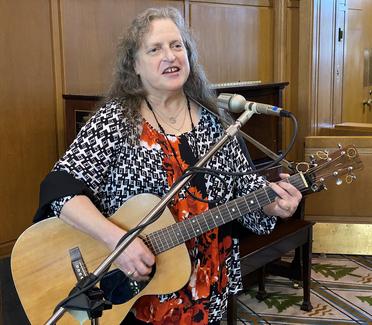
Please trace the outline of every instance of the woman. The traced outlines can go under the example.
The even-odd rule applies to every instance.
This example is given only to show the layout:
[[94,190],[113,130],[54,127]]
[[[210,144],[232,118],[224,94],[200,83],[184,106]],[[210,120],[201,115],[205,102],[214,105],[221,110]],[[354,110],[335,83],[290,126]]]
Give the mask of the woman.
[[[68,150],[42,184],[41,206],[36,221],[46,214],[57,215],[63,220],[106,244],[112,250],[125,232],[107,219],[128,199],[137,194],[147,192],[163,196],[188,167],[193,165],[223,133],[223,128],[217,120],[195,102],[193,98],[207,107],[213,107],[215,100],[202,70],[197,61],[197,52],[193,41],[179,12],[173,8],[147,9],[136,17],[121,44],[119,51],[116,77],[106,104],[91,118]],[[188,241],[187,245],[192,263],[192,272],[189,282],[180,291],[167,295],[141,297],[134,305],[133,311],[122,324],[148,323],[157,324],[218,324],[226,307],[228,294],[236,294],[241,288],[241,281],[237,240],[231,237],[231,225],[227,224]],[[208,176],[194,178],[186,190],[182,189],[175,197],[169,207],[178,222],[199,214],[211,208],[206,202],[193,199],[187,192],[192,192],[197,197],[208,201],[224,194],[222,203],[260,188],[266,183],[261,177],[253,174],[238,178],[223,176],[228,189],[223,194],[221,179]],[[268,233],[275,227],[276,216],[287,218],[295,211],[302,195],[286,181],[270,185],[280,198],[256,212],[241,217],[240,223],[257,233]],[[156,259],[148,247],[137,237],[119,257],[115,264],[128,276],[136,280],[147,280]],[[246,171],[252,170],[235,138],[213,157],[207,166],[229,172]]]

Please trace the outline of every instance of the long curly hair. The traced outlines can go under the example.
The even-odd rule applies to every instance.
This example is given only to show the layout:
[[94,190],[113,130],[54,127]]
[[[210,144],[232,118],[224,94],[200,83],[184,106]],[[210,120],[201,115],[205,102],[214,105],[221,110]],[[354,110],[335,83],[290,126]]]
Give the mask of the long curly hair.
[[146,97],[146,92],[139,77],[136,73],[134,68],[137,53],[143,41],[144,37],[149,30],[152,21],[158,19],[171,19],[175,24],[179,30],[187,51],[188,58],[190,66],[190,73],[183,89],[187,96],[197,101],[208,108],[214,108],[216,104],[215,93],[210,87],[203,68],[198,62],[198,56],[196,44],[181,14],[176,8],[169,7],[163,8],[150,8],[145,10],[136,17],[121,40],[118,47],[116,67],[114,73],[114,80],[107,96],[108,100],[116,100],[120,102],[124,109],[123,115],[130,121],[134,122],[139,116],[139,110],[141,103]]

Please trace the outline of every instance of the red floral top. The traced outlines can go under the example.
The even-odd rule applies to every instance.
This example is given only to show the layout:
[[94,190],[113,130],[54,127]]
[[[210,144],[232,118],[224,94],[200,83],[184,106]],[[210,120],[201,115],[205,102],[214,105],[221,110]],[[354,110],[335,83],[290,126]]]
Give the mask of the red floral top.
[[[220,229],[216,228],[194,239],[189,240],[186,245],[190,253],[192,265],[192,273],[188,284],[167,301],[160,301],[159,296],[145,296],[140,298],[135,305],[136,318],[156,325],[173,324],[187,325],[196,324],[208,324],[209,306],[208,302],[212,293],[222,293],[228,284],[228,273],[225,262],[232,249],[232,239],[230,235],[224,235]],[[167,180],[170,187],[177,180],[190,165],[190,162],[196,162],[196,158],[193,154],[187,140],[184,136],[165,136],[152,128],[148,123],[144,123],[141,140],[151,147],[156,144],[160,145],[161,149],[164,153],[163,166],[167,173]],[[186,194],[185,198],[175,197],[170,208],[177,221],[181,221],[199,214],[208,210],[208,204],[197,200]],[[207,198],[205,185],[200,181],[192,180],[188,190],[194,195],[203,199]]]

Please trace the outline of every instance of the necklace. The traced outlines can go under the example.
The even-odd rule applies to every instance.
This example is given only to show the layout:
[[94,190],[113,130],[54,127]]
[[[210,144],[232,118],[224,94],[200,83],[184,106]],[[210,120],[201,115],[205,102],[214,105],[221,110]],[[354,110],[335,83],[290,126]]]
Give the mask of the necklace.
[[[155,116],[155,112],[161,120],[169,127],[180,132],[183,127],[185,123],[187,113],[185,108],[183,116],[182,121],[179,126],[174,125],[176,124],[169,124],[166,119],[161,116],[158,112],[154,110],[153,113]],[[171,119],[174,119],[174,123],[177,121],[175,117],[172,117],[168,119],[171,123],[173,123]],[[157,122],[159,125],[158,121]]]
[[174,111],[173,114],[174,115],[166,115],[159,111],[160,110],[154,109],[154,111],[165,123],[167,123],[176,124],[177,120],[177,118],[180,112],[185,108],[184,106],[180,106],[175,113]]
[[[189,114],[192,126],[193,128],[193,123],[191,117],[191,113],[190,104],[188,98],[186,98],[187,102],[187,109],[182,105],[177,111],[175,115],[170,117],[169,116],[165,116],[161,113],[152,107],[150,103],[146,98],[145,101],[149,109],[153,114],[156,121],[160,129],[163,133],[164,129],[160,124],[158,118],[162,120],[168,127],[179,132],[183,129],[186,120],[187,110],[189,111]],[[183,117],[180,124],[178,126],[174,124],[177,122],[177,116],[181,111],[182,109],[183,111]]]
[[[147,106],[152,113],[156,122],[157,122],[159,128],[161,132],[165,138],[169,147],[171,150],[174,156],[181,171],[184,172],[184,171],[179,161],[178,160],[176,152],[168,138],[166,133],[164,129],[157,118],[154,112],[154,110],[153,108],[147,99],[145,99]],[[186,97],[187,103],[187,109],[189,113],[190,120],[192,128],[194,129],[195,127],[192,119],[190,103],[188,97]]]

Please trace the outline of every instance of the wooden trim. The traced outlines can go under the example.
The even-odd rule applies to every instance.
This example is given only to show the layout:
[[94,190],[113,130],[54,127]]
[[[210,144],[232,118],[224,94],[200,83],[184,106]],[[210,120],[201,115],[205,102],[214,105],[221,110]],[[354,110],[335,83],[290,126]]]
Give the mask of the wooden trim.
[[359,152],[363,152],[362,149],[368,151],[363,151],[367,153],[371,147],[372,136],[310,136],[305,138],[305,143],[306,151],[311,151],[318,150],[321,148],[326,148],[332,146],[336,148],[338,143],[342,143],[344,145],[353,144],[357,147]]
[[51,18],[52,40],[53,65],[54,73],[55,91],[56,113],[57,144],[58,153],[60,157],[64,152],[66,147],[65,138],[65,118],[63,100],[62,96],[63,92],[64,76],[63,69],[62,48],[61,39],[61,35],[60,4],[60,0],[51,0]]
[[300,4],[299,5],[299,0],[287,0],[287,7],[290,8],[299,8]]
[[11,240],[6,242],[0,243],[0,258],[2,258],[10,256],[14,245],[16,240]]
[[[302,143],[305,136],[311,135],[315,135],[316,129],[316,101],[317,93],[316,89],[317,79],[318,54],[319,50],[318,37],[318,32],[319,28],[318,24],[319,16],[319,8],[320,0],[305,0],[300,1],[299,18],[300,23],[299,30],[299,70],[298,93],[298,114],[302,117],[301,124],[298,134],[299,143]],[[299,148],[298,158],[303,157],[304,149],[301,145]]]
[[348,215],[344,216],[340,215],[334,216],[336,215],[309,215],[307,213],[304,220],[322,223],[346,224],[372,224],[371,221],[371,217],[369,216],[364,217],[362,216],[353,216],[352,218]]
[[190,5],[190,0],[184,0],[184,18],[187,26],[190,28],[191,24],[191,18],[190,14],[191,12],[190,8],[191,4]]
[[86,100],[99,101],[104,99],[106,97],[102,96],[84,95],[64,94],[62,96],[63,99],[74,100]]
[[274,3],[278,0],[190,0],[190,2],[198,3],[202,2],[203,3],[224,4],[238,5],[249,6],[255,6],[260,7],[258,6],[265,7],[272,7],[273,5],[273,1]]
[[274,24],[275,28],[274,33],[274,80],[281,81],[286,80],[286,64],[287,66],[286,57],[287,34],[286,30],[287,24],[287,15],[286,0],[278,0],[274,2]]

